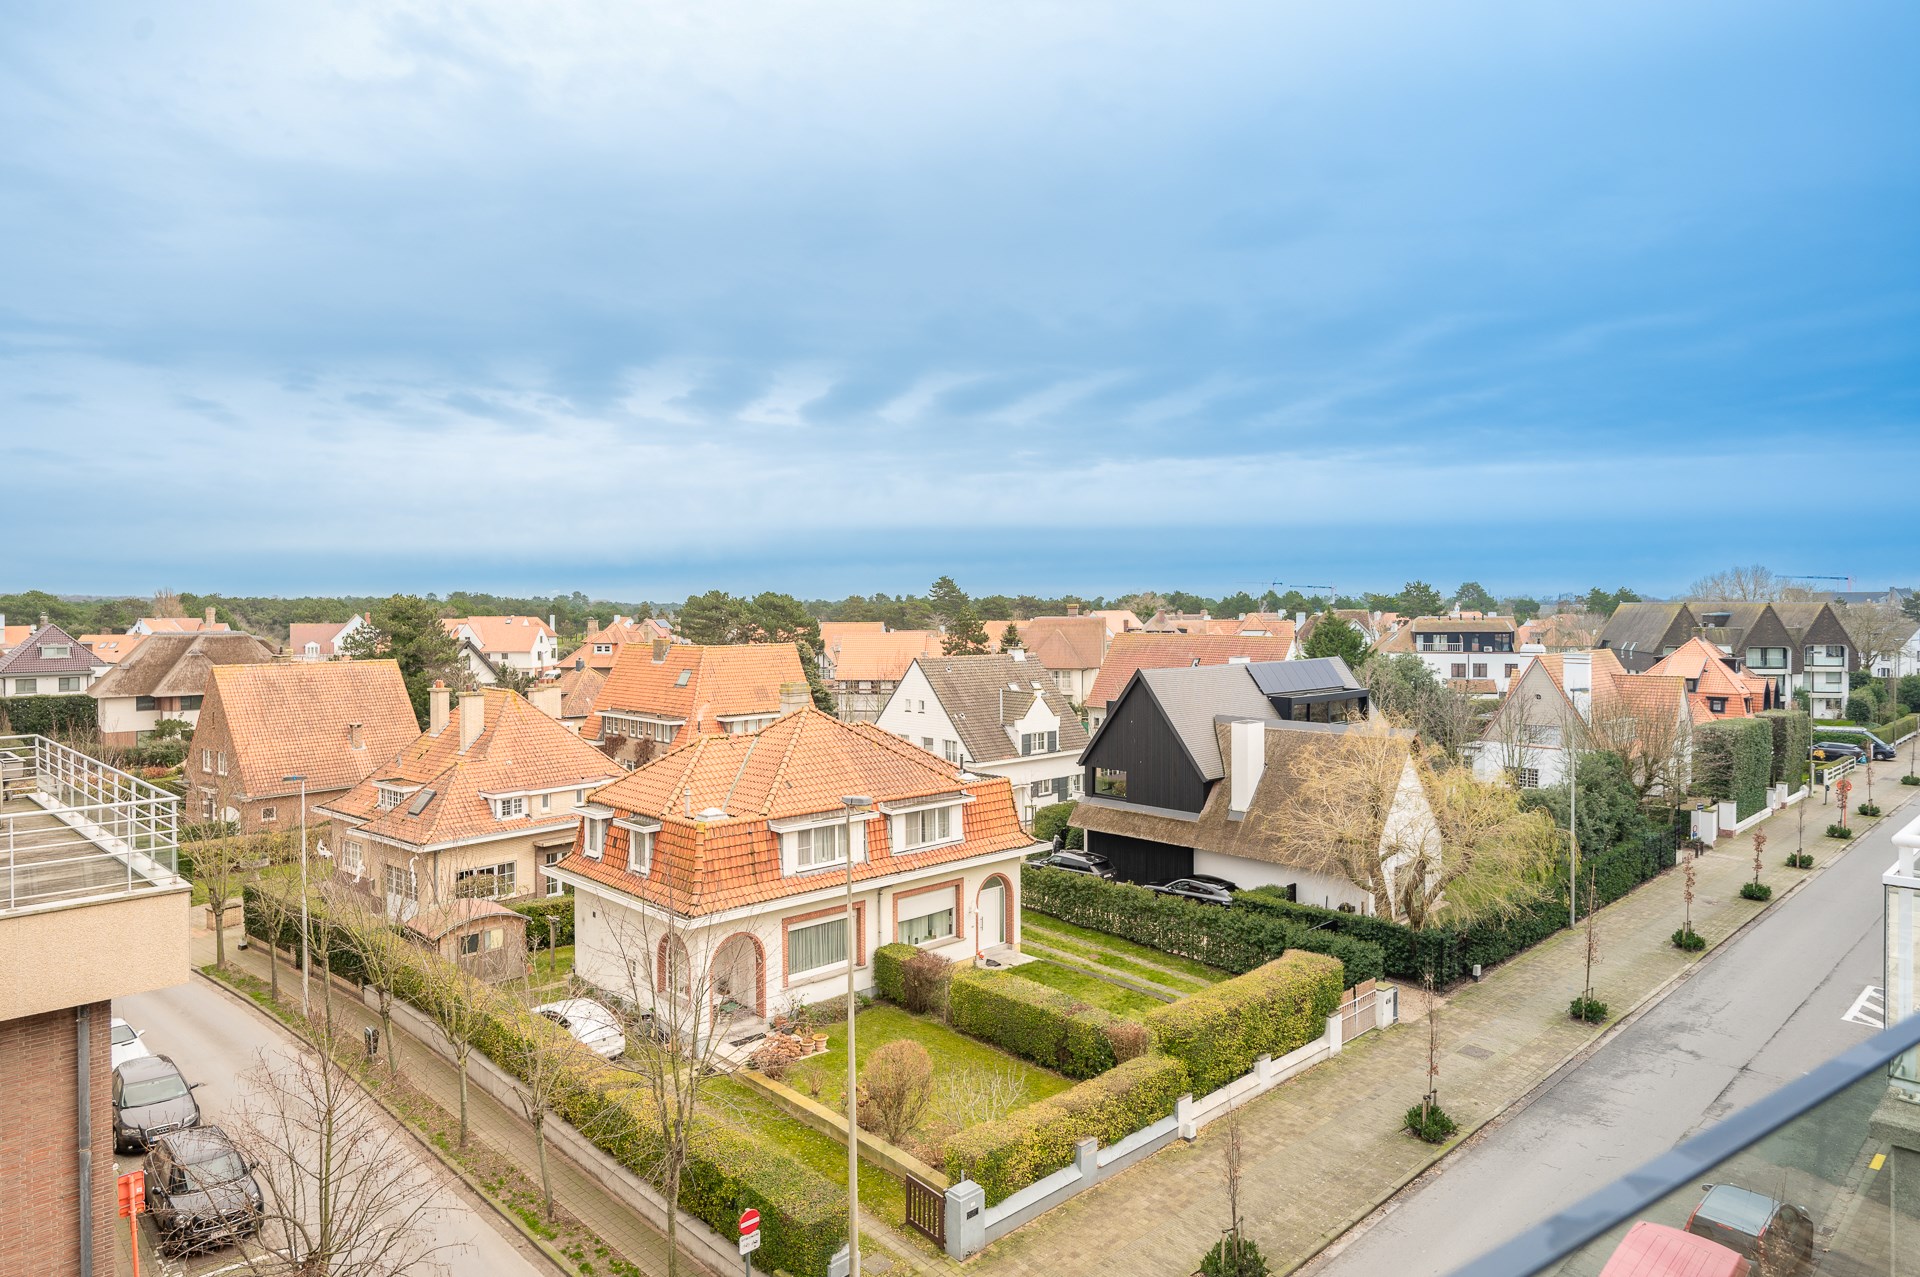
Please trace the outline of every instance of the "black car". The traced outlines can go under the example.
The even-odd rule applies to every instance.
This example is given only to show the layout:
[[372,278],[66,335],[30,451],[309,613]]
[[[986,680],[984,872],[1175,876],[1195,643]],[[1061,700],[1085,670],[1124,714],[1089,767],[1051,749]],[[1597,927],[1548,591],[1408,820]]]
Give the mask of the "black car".
[[1029,862],[1032,866],[1053,868],[1070,872],[1087,874],[1109,881],[1114,880],[1116,876],[1109,861],[1103,856],[1085,851],[1059,850],[1037,857]]
[[117,1151],[137,1151],[147,1148],[154,1137],[199,1125],[201,1114],[192,1092],[199,1084],[189,1085],[168,1056],[154,1055],[126,1061],[114,1070],[112,1089],[114,1146]]
[[1815,1230],[1806,1210],[1739,1186],[1705,1184],[1705,1195],[1687,1220],[1686,1231],[1721,1244],[1755,1263],[1757,1277],[1794,1277],[1812,1270],[1812,1249]]
[[1859,759],[1865,757],[1866,751],[1862,746],[1850,743],[1837,741],[1823,741],[1813,745],[1810,752],[1812,758],[1822,761],[1831,761],[1846,758]]
[[161,1253],[178,1256],[240,1240],[259,1231],[264,1211],[264,1195],[251,1173],[251,1164],[218,1126],[205,1126],[155,1136],[144,1164],[147,1208],[158,1234]]
[[1230,906],[1234,903],[1230,885],[1223,885],[1227,880],[1191,876],[1162,883],[1148,883],[1146,888],[1157,893],[1213,905]]

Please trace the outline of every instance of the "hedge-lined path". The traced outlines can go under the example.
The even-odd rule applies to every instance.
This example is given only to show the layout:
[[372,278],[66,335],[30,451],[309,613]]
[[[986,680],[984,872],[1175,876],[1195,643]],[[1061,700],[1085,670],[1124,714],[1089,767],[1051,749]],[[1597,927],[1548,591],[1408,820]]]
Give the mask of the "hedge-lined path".
[[[1029,928],[1022,940],[1022,952],[1071,969],[1120,988],[1140,993],[1162,1002],[1172,1002],[1192,990],[1173,988],[1132,975],[1124,975],[1073,952],[1053,948],[1034,938],[1036,933]],[[1014,968],[1016,975],[1020,968]]]
[[1076,964],[1104,968],[1106,976],[1127,975],[1180,996],[1229,978],[1229,974],[1186,959],[1160,953],[1117,937],[1107,937],[1038,912],[1029,912],[1022,918],[1022,950],[1043,948],[1070,955]]
[[[1424,1090],[1427,1049],[1424,1021],[1404,1021],[1399,1028],[1358,1038],[1337,1058],[1245,1107],[1241,1116],[1243,1220],[1277,1274],[1297,1268],[1443,1154],[1398,1131],[1405,1112]],[[1177,1144],[1014,1233],[965,1266],[971,1272],[1038,1277],[1109,1277],[1111,1273],[1189,1275],[1227,1224],[1220,1158],[1226,1124],[1216,1122],[1191,1146]],[[1567,1005],[1584,983],[1582,933],[1564,931],[1443,998],[1439,1019],[1441,1103],[1468,1134],[1500,1114],[1606,1031],[1572,1022]],[[1595,974],[1596,990],[1618,1019],[1667,990],[1695,961],[1669,942],[1683,915],[1681,869],[1662,874],[1598,913],[1604,957]],[[1752,877],[1752,833],[1723,841],[1697,859],[1693,926],[1715,948],[1767,907],[1739,897],[1739,886]],[[1760,824],[1768,839],[1761,881],[1774,887],[1776,903],[1809,873],[1781,863],[1796,841],[1797,812],[1791,808]],[[1807,814],[1807,844],[1819,870],[1852,847],[1821,836],[1834,811],[1814,796]],[[1918,791],[1897,784],[1905,760],[1875,772],[1875,794],[1890,817]]]

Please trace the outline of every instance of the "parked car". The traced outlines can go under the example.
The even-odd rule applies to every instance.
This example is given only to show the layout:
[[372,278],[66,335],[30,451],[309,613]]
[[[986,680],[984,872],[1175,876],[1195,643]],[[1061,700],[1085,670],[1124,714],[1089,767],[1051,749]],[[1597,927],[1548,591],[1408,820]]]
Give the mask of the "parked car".
[[1755,1263],[1759,1277],[1791,1277],[1811,1271],[1815,1228],[1805,1209],[1732,1184],[1705,1184],[1703,1197],[1687,1220],[1686,1231],[1721,1244]]
[[1821,729],[1845,738],[1841,743],[1858,744],[1868,750],[1875,761],[1894,761],[1897,757],[1897,752],[1893,747],[1866,728],[1838,726],[1832,726]]
[[1865,757],[1866,751],[1863,747],[1850,743],[1835,741],[1825,741],[1813,744],[1810,757],[1822,761],[1831,761],[1847,758],[1859,759]]
[[1061,850],[1036,857],[1028,862],[1033,866],[1054,868],[1071,872],[1087,874],[1109,881],[1114,880],[1116,875],[1107,859],[1099,854],[1082,851]]
[[1643,1220],[1635,1223],[1609,1258],[1599,1277],[1749,1277],[1752,1267],[1748,1260],[1736,1252],[1711,1240],[1672,1227]]
[[205,1126],[155,1136],[144,1163],[147,1209],[156,1228],[161,1254],[177,1256],[236,1242],[259,1231],[264,1213],[264,1197],[248,1160],[218,1126]]
[[623,1054],[625,1047],[625,1035],[616,1016],[610,1009],[591,999],[575,998],[537,1006],[534,1011],[565,1029],[578,1041],[605,1058],[611,1059]]
[[124,1020],[116,1017],[111,1020],[110,1035],[110,1067],[117,1068],[123,1063],[132,1059],[148,1056],[152,1054],[140,1040],[145,1031],[135,1029]]
[[116,1151],[139,1151],[147,1148],[155,1136],[199,1125],[201,1114],[192,1092],[199,1084],[188,1084],[169,1056],[151,1054],[133,1059],[113,1069],[112,1091],[114,1144]]
[[1235,892],[1240,890],[1239,884],[1220,876],[1201,873],[1194,873],[1187,876],[1192,880],[1215,885],[1229,892]]
[[1146,888],[1157,893],[1214,905],[1229,906],[1233,904],[1232,892],[1217,880],[1205,880],[1195,877],[1175,879],[1164,883],[1149,883]]

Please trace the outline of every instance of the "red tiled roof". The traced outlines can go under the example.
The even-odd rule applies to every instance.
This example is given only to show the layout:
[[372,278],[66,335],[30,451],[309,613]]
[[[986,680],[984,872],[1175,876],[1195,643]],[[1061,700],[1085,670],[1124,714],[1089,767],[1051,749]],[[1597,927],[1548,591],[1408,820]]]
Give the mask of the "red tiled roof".
[[[1720,650],[1701,637],[1690,639],[1647,671],[1649,675],[1677,676],[1693,684],[1689,699],[1696,723],[1718,718],[1740,718],[1752,716],[1765,708],[1769,689],[1766,680],[1733,670]],[[1724,708],[1717,712],[1710,707],[1709,697],[1723,700]]]
[[[147,636],[139,634],[109,634],[81,635],[78,641],[90,648],[100,664],[116,664],[130,654]],[[23,631],[21,637],[23,641],[28,627],[7,627],[9,639],[16,628]],[[0,651],[5,651],[9,644],[0,642]]]
[[838,633],[830,642],[823,637],[823,658],[835,681],[898,681],[917,657],[941,654],[943,640],[940,632],[929,630],[883,631],[876,629]]
[[1105,618],[1086,614],[1082,616],[1036,617],[1026,621],[998,622],[989,625],[989,635],[996,652],[1002,648],[1006,626],[1016,625],[1025,650],[1047,670],[1076,670],[1097,668],[1103,659],[1111,636]]
[[[842,795],[861,793],[883,804],[946,794],[969,794],[973,800],[961,808],[964,840],[947,846],[896,854],[889,845],[885,819],[868,821],[868,859],[853,866],[856,882],[1033,845],[1019,824],[1009,780],[992,776],[962,782],[953,764],[864,723],[848,724],[806,707],[751,735],[703,736],[596,791],[592,800],[624,816],[659,821],[651,869],[645,877],[627,872],[628,832],[610,825],[603,860],[587,859],[578,846],[561,863],[561,868],[691,917],[819,890],[841,879],[834,873],[787,876],[782,873],[779,839],[768,821],[840,813]],[[725,814],[702,818],[711,809]]]
[[806,678],[795,643],[771,643],[716,646],[668,644],[657,660],[655,645],[623,647],[595,702],[595,712],[581,729],[585,739],[601,738],[599,715],[605,712],[646,714],[686,723],[691,734],[722,730],[721,717],[779,713],[782,706],[782,687],[806,687]]
[[1187,634],[1167,632],[1132,632],[1114,636],[1087,700],[1089,706],[1103,706],[1119,695],[1135,672],[1142,668],[1153,669],[1226,664],[1233,657],[1244,657],[1254,661],[1286,660],[1293,644],[1292,635],[1280,636]]
[[[560,663],[570,668],[578,662],[605,673],[611,670],[622,647],[633,644],[649,644],[658,639],[672,640],[671,626],[655,618],[637,620],[617,616],[611,624],[595,632]],[[597,652],[596,647],[612,647],[610,652]]]
[[538,638],[543,635],[551,636],[553,632],[546,622],[538,617],[518,616],[474,616],[462,618],[445,618],[442,622],[448,633],[457,636],[462,625],[470,630],[482,651],[488,653],[524,653],[532,651]]
[[[241,792],[250,799],[296,792],[282,777],[303,773],[309,792],[343,789],[358,784],[418,734],[418,726],[399,666],[393,661],[228,665],[211,668],[200,724],[224,722],[234,755]],[[353,748],[353,724],[359,724],[359,748]]]
[[328,658],[339,654],[336,644],[340,634],[351,621],[336,623],[294,623],[289,626],[288,652],[295,655],[303,654],[308,643],[316,644],[321,658]]

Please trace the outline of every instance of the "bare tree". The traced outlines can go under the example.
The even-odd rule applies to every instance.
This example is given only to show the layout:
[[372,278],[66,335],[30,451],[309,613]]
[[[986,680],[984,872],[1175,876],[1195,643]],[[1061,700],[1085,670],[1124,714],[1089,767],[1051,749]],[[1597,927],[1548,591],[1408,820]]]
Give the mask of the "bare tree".
[[272,862],[282,838],[271,833],[210,838],[188,844],[182,851],[192,858],[194,880],[206,888],[216,942],[216,964],[224,970],[227,966],[225,932],[232,899],[257,877],[260,868]]
[[250,1161],[266,1202],[261,1233],[241,1247],[242,1260],[252,1272],[319,1277],[409,1277],[444,1270],[449,1248],[435,1239],[441,1208],[435,1205],[433,1183],[421,1170],[407,1138],[327,1050],[301,1048],[262,1054],[243,1078],[246,1094],[232,1136]]
[[[1914,631],[1914,622],[1897,607],[1881,603],[1843,604],[1838,610],[1840,620],[1860,655],[1862,668],[1870,672],[1875,664],[1885,661],[1892,675],[1897,675],[1897,656]],[[1889,677],[1889,697],[1897,705],[1897,677]]]
[[403,975],[421,965],[416,949],[388,919],[382,900],[361,884],[336,874],[324,890],[328,908],[337,926],[340,941],[357,962],[364,985],[373,987],[390,1076],[397,1074],[397,1043],[391,1019],[397,986]]
[[1783,590],[1800,588],[1794,582],[1776,576],[1769,568],[1757,564],[1729,568],[1703,576],[1688,587],[1688,599],[1696,601],[1744,601],[1763,602],[1781,600]]
[[270,987],[273,998],[277,1003],[279,996],[279,967],[278,956],[282,935],[298,916],[298,902],[285,893],[285,884],[277,880],[256,878],[254,898],[256,916],[267,943],[270,968]]
[[1590,867],[1588,878],[1588,911],[1586,916],[1584,941],[1585,983],[1583,997],[1590,1005],[1594,1000],[1593,969],[1600,959],[1598,924],[1597,878],[1595,870]]
[[491,1009],[492,991],[451,962],[431,962],[425,967],[429,973],[422,1007],[447,1039],[454,1056],[459,1078],[459,1146],[464,1149],[469,1141],[469,1068],[476,1038],[485,1026]]
[[[545,1219],[552,1220],[554,1215],[553,1194],[549,1163],[546,1123],[561,1092],[596,1059],[564,1029],[532,1011],[530,1006],[519,1011],[509,1045],[510,1057],[498,1062],[517,1079],[515,1094],[523,1113],[534,1129]],[[536,997],[529,986],[522,989],[529,1004]]]
[[1672,695],[1665,695],[1666,689],[1636,682],[1649,676],[1625,675],[1611,687],[1597,690],[1586,734],[1590,749],[1617,754],[1626,764],[1628,778],[1643,806],[1659,796],[1670,810],[1677,810],[1686,793],[1691,752],[1691,722],[1684,712],[1685,698],[1677,678],[1670,681]]

